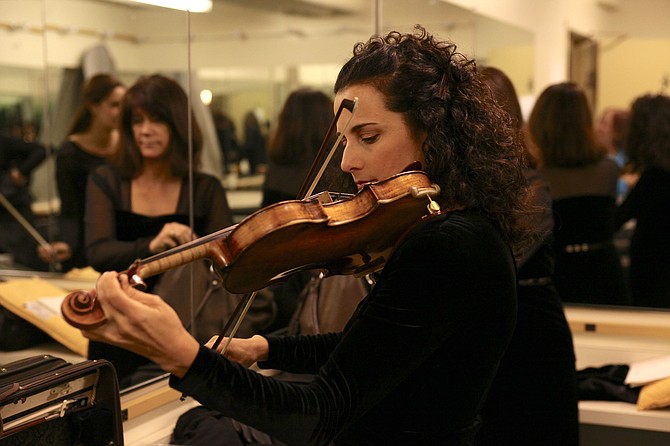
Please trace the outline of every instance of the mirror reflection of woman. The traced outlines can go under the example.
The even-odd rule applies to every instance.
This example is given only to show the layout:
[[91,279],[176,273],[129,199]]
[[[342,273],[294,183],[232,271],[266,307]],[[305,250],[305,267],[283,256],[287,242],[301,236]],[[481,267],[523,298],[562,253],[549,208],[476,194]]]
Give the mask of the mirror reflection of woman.
[[630,276],[631,292],[634,305],[664,308],[670,308],[670,97],[663,94],[641,96],[634,101],[631,111],[631,124],[626,146],[626,152],[629,159],[629,167],[634,173],[639,174],[639,179],[617,210],[617,228],[632,219],[637,219],[630,243]]
[[57,184],[60,201],[59,223],[59,240],[51,244],[51,251],[45,247],[39,247],[39,254],[43,261],[48,262],[55,260],[61,263],[65,270],[75,267],[81,268],[89,265],[85,257],[84,236],[84,224],[86,183],[89,173],[101,164],[105,163],[114,152],[118,143],[118,130],[121,101],[126,89],[118,79],[108,74],[97,74],[90,78],[82,88],[82,102],[74,117],[66,139],[59,148],[56,159],[56,170]]
[[[579,444],[578,400],[573,340],[560,297],[553,281],[554,254],[551,241],[554,224],[549,186],[538,170],[538,161],[528,152],[529,161],[525,173],[531,192],[531,201],[544,211],[533,216],[533,226],[542,230],[543,237],[537,240],[518,261],[518,312],[515,333],[502,360],[482,412],[483,426],[477,441],[477,446],[575,446]],[[495,67],[484,67],[481,72],[497,101],[507,111],[519,132],[525,134],[524,122],[515,87],[505,73]]]
[[[197,171],[202,143],[200,132],[193,119],[192,144],[196,170],[193,176],[194,234],[190,228],[188,99],[185,92],[175,80],[161,75],[142,77],[128,89],[122,102],[119,147],[109,164],[101,166],[90,175],[87,187],[86,220],[86,253],[92,267],[98,271],[127,269],[137,258],[146,258],[189,241],[197,235],[209,234],[232,224],[232,216],[223,187],[217,177]],[[115,365],[122,387],[132,384],[139,367],[150,366],[145,358],[103,344],[92,342],[89,348],[89,358],[109,358]],[[160,276],[150,278],[147,282],[150,290],[160,280]]]
[[[429,178],[442,189],[437,199],[445,212],[421,222],[396,246],[373,287],[342,332],[305,336],[258,336],[233,339],[224,356],[193,339],[159,297],[130,288],[125,274],[105,272],[97,283],[97,297],[109,321],[101,327],[83,333],[91,339],[112,343],[150,357],[173,375],[169,384],[213,409],[292,445],[361,444],[472,445],[480,424],[479,411],[514,329],[516,312],[516,278],[513,252],[524,249],[533,233],[522,216],[527,215],[526,186],[522,171],[524,155],[516,134],[479,79],[473,62],[457,51],[455,45],[438,40],[419,26],[413,34],[390,33],[356,45],[353,56],[341,70],[335,85],[335,107],[358,96],[360,104],[348,129],[343,126],[351,113],[344,111],[337,126],[346,141],[341,166],[361,189],[366,183],[387,179],[419,161]],[[313,381],[302,384],[283,382],[246,368],[256,362],[259,366],[316,375]]]
[[529,128],[534,141],[542,153],[541,173],[549,183],[554,213],[554,246],[556,258],[554,279],[563,302],[597,304],[625,305],[630,302],[623,268],[613,241],[614,233],[614,221],[619,173],[619,167],[597,143],[594,129],[591,109],[583,89],[570,81],[548,86],[539,96],[529,117]]

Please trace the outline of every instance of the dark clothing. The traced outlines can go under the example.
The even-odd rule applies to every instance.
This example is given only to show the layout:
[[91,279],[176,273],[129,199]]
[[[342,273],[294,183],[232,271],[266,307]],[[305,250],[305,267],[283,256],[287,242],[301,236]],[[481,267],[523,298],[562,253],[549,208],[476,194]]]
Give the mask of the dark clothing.
[[248,160],[251,175],[252,174],[256,173],[256,170],[259,165],[267,163],[266,148],[266,138],[258,127],[247,127],[244,132],[244,141],[241,145],[239,158]]
[[[30,191],[30,179],[32,171],[46,158],[46,151],[44,147],[36,143],[8,137],[0,137],[0,191],[7,200],[25,219],[31,226],[35,227],[35,217],[32,211],[32,197]],[[37,255],[37,243],[30,234],[4,206],[0,205],[0,224],[3,228],[0,232],[0,252],[6,252],[12,254],[16,263],[34,269],[45,269],[47,265],[40,261]],[[10,176],[10,171],[16,167],[26,179],[26,183],[22,185],[15,185]]]
[[[86,227],[86,251],[91,264],[97,271],[105,271],[125,269],[137,258],[150,257],[149,244],[166,222],[175,221],[188,224],[189,206],[188,180],[184,178],[175,214],[156,217],[148,217],[135,214],[132,218],[136,218],[139,225],[132,224],[127,220],[132,213],[130,199],[130,180],[124,180],[109,166],[101,166],[92,173],[87,186]],[[226,194],[218,179],[208,174],[195,173],[193,190],[195,231],[198,236],[203,236],[232,225],[232,215],[228,205]]]
[[636,224],[630,243],[630,282],[632,299],[634,305],[664,308],[670,308],[670,172],[656,167],[650,167],[642,173],[637,183],[617,210],[616,217],[616,227],[619,227],[629,220],[636,219]]
[[618,252],[614,245],[614,237],[615,225],[614,218],[619,168],[613,159],[605,157],[594,163],[571,167],[551,167],[545,166],[540,170],[549,183],[553,204],[555,226],[554,235],[554,247],[556,258],[554,279],[560,296],[563,302],[614,305],[624,305],[630,302],[625,275]]
[[528,250],[533,254],[521,261],[518,272],[518,310],[517,323],[513,337],[501,363],[482,412],[482,428],[477,439],[477,446],[575,446],[579,444],[579,428],[575,357],[571,332],[564,314],[562,303],[552,279],[554,268],[554,255],[551,243],[551,231],[553,227],[551,200],[546,183],[536,170],[527,170],[526,176],[534,192],[534,203],[546,211],[533,222],[535,227],[550,234]]
[[194,397],[207,406],[292,445],[349,444],[472,445],[479,425],[478,414],[514,327],[516,311],[516,282],[514,262],[509,248],[490,224],[471,211],[456,211],[424,221],[405,238],[387,262],[370,294],[363,300],[343,332],[308,336],[268,337],[270,347],[268,360],[258,365],[298,373],[316,373],[315,379],[307,384],[289,383],[262,376],[203,347],[183,379],[171,378],[171,386]]
[[554,247],[556,254],[555,282],[563,302],[596,304],[623,305],[630,303],[624,273],[618,253],[613,243],[615,200],[614,196],[578,196],[556,200],[553,205],[555,222]]
[[98,166],[107,162],[106,158],[89,153],[76,143],[67,139],[61,146],[56,157],[56,175],[58,191],[60,199],[59,231],[60,239],[71,247],[72,258],[64,266],[66,270],[74,267],[81,268],[89,265],[85,255],[84,230],[84,221],[86,201],[86,186],[88,175]]
[[[131,211],[130,195],[131,189],[130,180],[123,180],[110,165],[102,165],[90,175],[87,186],[86,225],[86,253],[92,267],[98,271],[125,270],[137,259],[150,257],[149,244],[167,222],[178,222],[188,225],[189,205],[188,180],[184,178],[175,214],[152,217],[136,214]],[[195,173],[194,178],[194,211],[195,231],[198,236],[206,235],[233,224],[225,192],[218,179],[203,173]],[[139,367],[148,365],[149,361],[143,357],[119,348],[96,342],[89,342],[89,359],[103,358],[110,360],[115,366],[121,386],[125,387],[134,383],[133,374]],[[146,280],[150,290],[158,279],[158,275]]]
[[21,172],[24,177],[29,178],[32,172],[46,158],[46,151],[44,147],[37,143],[14,138],[0,136],[0,174],[2,174],[3,184],[3,193],[7,195],[4,184],[6,176],[12,168],[16,168]]
[[295,164],[290,164],[280,165],[270,161],[265,176],[263,187],[263,195],[261,207],[265,207],[272,204],[282,201],[298,199],[297,195],[310,170],[311,165],[311,161]]

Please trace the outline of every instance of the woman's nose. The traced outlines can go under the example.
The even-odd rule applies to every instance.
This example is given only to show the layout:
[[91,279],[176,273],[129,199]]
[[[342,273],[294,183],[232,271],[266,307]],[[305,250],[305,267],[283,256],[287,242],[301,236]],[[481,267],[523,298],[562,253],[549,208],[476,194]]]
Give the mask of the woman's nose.
[[347,146],[345,146],[340,166],[342,171],[350,173],[360,167],[359,165],[360,163],[355,156],[354,150],[353,150]]
[[141,133],[145,133],[149,132],[151,127],[151,123],[150,121],[145,119],[146,120],[141,121],[139,125]]

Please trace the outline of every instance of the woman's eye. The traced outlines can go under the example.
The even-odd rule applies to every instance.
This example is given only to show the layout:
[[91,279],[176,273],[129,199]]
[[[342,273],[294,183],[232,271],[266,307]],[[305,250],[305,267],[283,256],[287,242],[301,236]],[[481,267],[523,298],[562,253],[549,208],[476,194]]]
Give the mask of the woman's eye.
[[366,144],[371,144],[377,141],[380,135],[376,134],[375,135],[363,137],[360,139]]

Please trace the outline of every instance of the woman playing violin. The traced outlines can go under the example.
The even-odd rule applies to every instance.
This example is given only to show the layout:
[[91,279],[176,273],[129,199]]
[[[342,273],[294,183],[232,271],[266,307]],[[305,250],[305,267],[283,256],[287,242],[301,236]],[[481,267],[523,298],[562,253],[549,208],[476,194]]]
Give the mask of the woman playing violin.
[[[298,337],[262,336],[232,340],[223,355],[199,343],[186,332],[175,313],[156,296],[130,288],[126,275],[109,272],[102,274],[95,292],[109,322],[84,334],[91,339],[112,343],[151,358],[172,375],[170,385],[211,408],[289,444],[472,445],[479,427],[479,412],[515,326],[516,304],[515,254],[521,253],[532,232],[522,224],[527,213],[522,148],[503,111],[494,104],[477,73],[476,64],[458,52],[453,44],[438,40],[419,26],[413,34],[392,33],[355,45],[353,57],[342,67],[335,85],[335,108],[345,99],[359,98],[358,108],[348,128],[344,126],[351,112],[343,111],[337,129],[344,134],[345,145],[341,168],[351,174],[357,185],[387,179],[418,160],[432,181],[441,187],[439,202],[444,212],[419,222],[399,243],[381,271],[370,294],[365,298],[342,332]],[[304,385],[282,382],[247,369],[254,362],[261,367],[316,374],[314,380]]]

